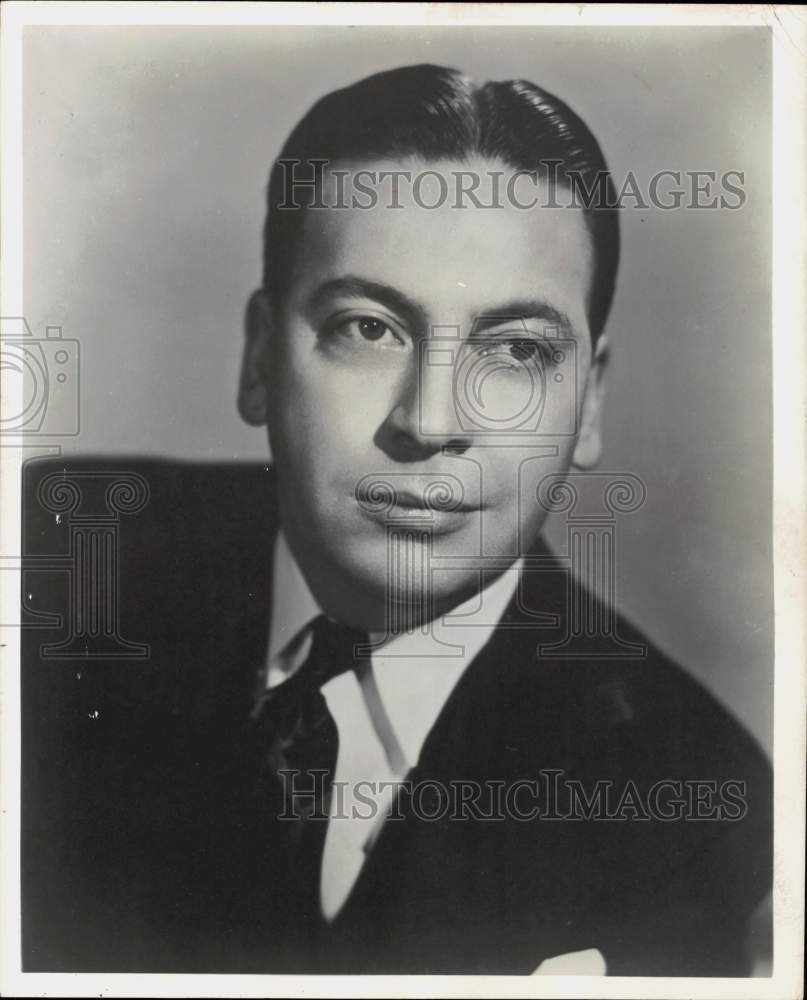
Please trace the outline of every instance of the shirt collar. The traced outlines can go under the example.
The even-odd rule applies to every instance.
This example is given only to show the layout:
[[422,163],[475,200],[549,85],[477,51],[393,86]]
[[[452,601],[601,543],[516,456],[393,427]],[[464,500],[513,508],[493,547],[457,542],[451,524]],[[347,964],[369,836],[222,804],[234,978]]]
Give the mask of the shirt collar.
[[432,623],[425,637],[422,631],[394,637],[373,655],[373,670],[381,699],[385,707],[409,768],[416,766],[423,745],[451,693],[465,671],[492,636],[517,587],[523,559],[519,559],[490,585]]
[[[458,680],[493,634],[517,586],[523,559],[519,559],[490,585],[432,623],[427,630],[395,636],[372,654],[373,675],[384,708],[409,768],[416,765],[423,744]],[[307,635],[307,627],[322,611],[311,591],[283,533],[279,530],[275,544],[267,684],[271,686],[282,681],[292,670],[290,656]],[[371,642],[378,641],[378,636],[370,636]]]
[[268,656],[270,665],[275,663],[300,636],[301,632],[322,612],[305,579],[282,531],[278,531],[275,543],[272,588],[272,602]]

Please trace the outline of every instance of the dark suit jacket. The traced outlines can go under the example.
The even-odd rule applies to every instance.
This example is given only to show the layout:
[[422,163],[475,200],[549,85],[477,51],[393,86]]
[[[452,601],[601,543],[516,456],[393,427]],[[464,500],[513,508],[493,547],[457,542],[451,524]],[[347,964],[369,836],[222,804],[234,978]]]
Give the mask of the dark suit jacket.
[[[65,480],[78,479],[82,502],[62,498],[63,516],[53,511],[61,461],[29,461],[25,471],[24,558],[22,845],[24,968],[29,971],[529,973],[550,956],[598,947],[614,975],[747,975],[745,918],[771,885],[771,780],[767,762],[747,734],[694,680],[647,643],[647,658],[558,660],[536,650],[560,638],[567,624],[566,577],[558,564],[527,573],[499,628],[463,675],[427,739],[413,780],[496,782],[507,787],[557,771],[592,793],[598,781],[609,782],[617,799],[630,783],[643,794],[657,781],[709,782],[742,782],[744,806],[717,820],[703,802],[682,819],[643,818],[623,808],[621,818],[500,820],[406,817],[386,824],[345,908],[330,929],[320,925],[311,902],[312,873],[287,863],[273,824],[250,796],[242,735],[267,645],[274,518],[270,469],[260,465],[213,466],[147,461],[88,459],[68,464]],[[147,502],[137,513],[120,506],[108,526],[104,583],[75,563],[90,551],[86,536],[108,499],[109,473],[134,469],[147,485]],[[147,658],[87,657],[125,642],[147,644]],[[110,638],[86,610],[94,586],[117,633]],[[533,625],[530,609],[556,615],[556,625]],[[53,649],[68,633],[88,636],[83,650],[72,643]],[[83,586],[85,619],[69,619]],[[631,642],[648,642],[624,621],[620,633]],[[64,616],[60,624],[40,618],[53,610]]]

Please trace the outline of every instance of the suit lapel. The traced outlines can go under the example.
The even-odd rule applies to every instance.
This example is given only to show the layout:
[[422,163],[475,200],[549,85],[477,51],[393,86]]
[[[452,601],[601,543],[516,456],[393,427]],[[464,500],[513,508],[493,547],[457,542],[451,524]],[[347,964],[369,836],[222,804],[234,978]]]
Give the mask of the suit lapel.
[[[581,770],[581,712],[586,712],[586,676],[573,665],[538,659],[538,642],[551,641],[561,627],[566,579],[548,562],[546,572],[532,574],[521,594],[516,595],[492,637],[461,678],[427,738],[408,787],[421,792],[401,800],[404,820],[388,820],[347,904],[333,927],[333,939],[355,960],[357,947],[379,971],[532,972],[543,958],[597,945],[589,940],[586,919],[601,883],[589,824],[572,825],[553,820],[517,818],[516,811],[526,814],[544,792],[541,772]],[[557,615],[557,628],[534,628],[529,613],[538,609]],[[417,813],[439,813],[441,788],[449,798],[448,814],[438,819],[421,819]],[[480,790],[476,806],[457,807],[458,795],[472,796],[474,788]],[[500,819],[481,820],[478,814],[506,816]]]

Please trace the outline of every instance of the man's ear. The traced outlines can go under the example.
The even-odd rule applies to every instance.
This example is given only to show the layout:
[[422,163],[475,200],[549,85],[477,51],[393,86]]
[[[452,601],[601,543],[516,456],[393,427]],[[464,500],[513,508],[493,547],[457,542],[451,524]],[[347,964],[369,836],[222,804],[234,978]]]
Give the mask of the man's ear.
[[601,424],[605,385],[605,376],[609,355],[609,346],[605,335],[601,335],[597,342],[585,386],[580,421],[580,430],[572,458],[572,464],[579,469],[588,469],[596,466],[600,459],[602,450]]
[[272,329],[272,312],[267,294],[261,289],[252,294],[247,306],[245,320],[246,336],[239,383],[238,400],[238,409],[243,420],[254,427],[266,424],[268,403],[267,369],[269,345]]

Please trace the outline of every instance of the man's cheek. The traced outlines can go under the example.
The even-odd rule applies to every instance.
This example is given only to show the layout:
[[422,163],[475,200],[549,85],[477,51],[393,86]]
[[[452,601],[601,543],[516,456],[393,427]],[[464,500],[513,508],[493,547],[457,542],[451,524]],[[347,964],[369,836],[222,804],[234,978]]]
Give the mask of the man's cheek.
[[327,423],[329,436],[343,435],[353,441],[371,441],[379,428],[389,416],[395,389],[380,378],[366,376],[357,382],[335,378],[323,386],[318,398],[316,408],[317,419]]

